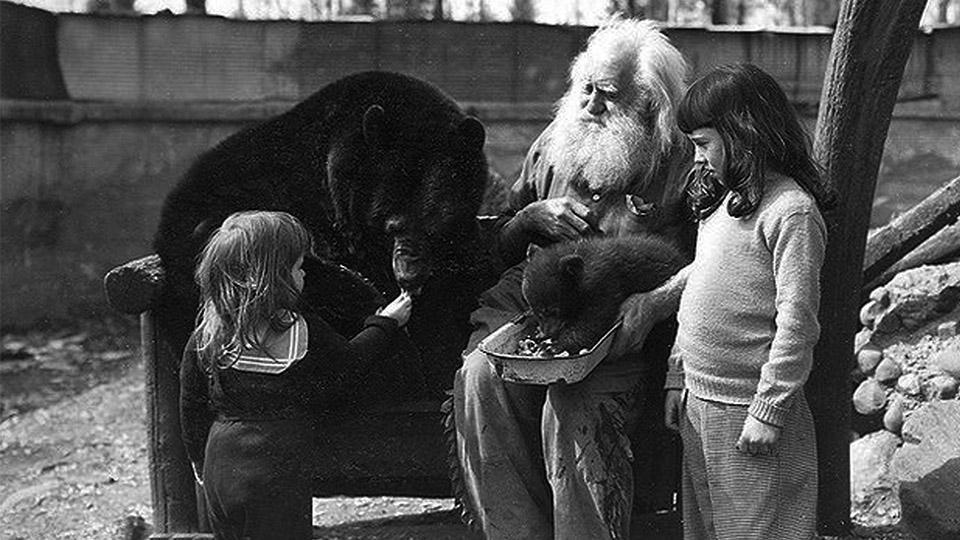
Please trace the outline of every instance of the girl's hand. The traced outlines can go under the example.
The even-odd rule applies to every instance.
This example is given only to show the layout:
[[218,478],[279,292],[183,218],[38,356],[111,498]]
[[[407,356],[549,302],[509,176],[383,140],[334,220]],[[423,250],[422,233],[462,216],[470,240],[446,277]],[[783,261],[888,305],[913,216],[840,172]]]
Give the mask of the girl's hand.
[[677,389],[668,389],[666,395],[664,409],[664,421],[667,428],[675,432],[679,432],[680,428],[680,420],[682,412],[682,391]]
[[620,308],[621,326],[614,337],[608,356],[615,359],[640,350],[647,336],[659,317],[657,313],[657,299],[652,292],[634,294],[625,300]]
[[781,434],[781,428],[761,421],[750,415],[747,415],[741,434],[736,445],[737,450],[744,454],[755,456],[759,456],[774,455],[775,450]]
[[400,295],[389,304],[381,309],[378,313],[379,315],[395,319],[401,328],[408,322],[412,308],[412,297],[407,291],[403,291]]

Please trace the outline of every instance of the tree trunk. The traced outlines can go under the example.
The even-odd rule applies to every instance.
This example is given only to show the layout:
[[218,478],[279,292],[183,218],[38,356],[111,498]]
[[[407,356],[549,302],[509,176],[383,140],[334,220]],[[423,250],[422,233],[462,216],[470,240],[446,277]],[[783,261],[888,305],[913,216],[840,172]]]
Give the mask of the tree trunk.
[[439,21],[444,19],[444,4],[443,0],[435,0],[433,10],[433,20]]
[[944,23],[944,24],[948,22],[948,12],[950,0],[939,0],[938,4],[937,17],[937,22],[940,23]]
[[821,277],[822,299],[820,312],[821,338],[815,353],[815,367],[807,387],[817,427],[820,484],[818,521],[821,534],[843,536],[850,527],[849,482],[849,439],[851,396],[848,374],[852,366],[853,341],[858,325],[859,295],[849,293],[860,290],[866,235],[880,160],[898,90],[924,7],[925,0],[846,0],[841,7],[821,97],[814,149],[815,158],[825,167],[826,176],[839,191],[839,208],[827,216],[830,232],[824,269]]
[[806,19],[810,24],[822,26],[835,26],[837,21],[839,2],[838,0],[806,0]]
[[205,0],[186,0],[186,12],[192,14],[206,14],[205,4]]
[[667,21],[669,18],[669,0],[649,0],[646,9],[646,17],[654,20],[663,21]]
[[728,11],[727,0],[711,0],[710,4],[711,8],[711,24],[716,25],[725,25],[730,24],[730,17]]

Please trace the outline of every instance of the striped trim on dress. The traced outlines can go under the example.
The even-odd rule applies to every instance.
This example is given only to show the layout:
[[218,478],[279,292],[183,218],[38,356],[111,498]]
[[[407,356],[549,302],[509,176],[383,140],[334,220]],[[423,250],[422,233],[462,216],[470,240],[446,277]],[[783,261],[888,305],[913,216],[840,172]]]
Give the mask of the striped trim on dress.
[[307,351],[308,339],[308,328],[306,322],[302,317],[298,317],[295,323],[285,331],[282,336],[268,345],[266,351],[246,349],[242,351],[238,359],[230,367],[237,370],[262,374],[280,374],[305,356]]

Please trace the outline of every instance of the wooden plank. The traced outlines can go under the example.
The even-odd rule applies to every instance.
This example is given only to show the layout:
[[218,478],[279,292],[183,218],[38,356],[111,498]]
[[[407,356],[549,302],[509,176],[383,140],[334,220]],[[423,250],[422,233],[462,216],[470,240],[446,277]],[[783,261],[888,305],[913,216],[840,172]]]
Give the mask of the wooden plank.
[[909,211],[871,234],[867,241],[864,258],[863,282],[869,284],[925,241],[943,228],[955,222],[960,214],[960,175],[926,198]]
[[176,532],[197,531],[199,523],[198,519],[195,484],[185,449],[181,441],[179,415],[179,382],[178,365],[156,333],[157,324],[152,312],[148,311],[141,314],[141,348],[144,355],[146,378],[145,386],[147,409],[148,437],[148,455],[155,530],[159,532]]
[[854,338],[858,326],[859,295],[849,293],[860,290],[866,235],[880,161],[896,98],[924,6],[925,0],[846,0],[841,7],[821,96],[814,149],[815,158],[824,166],[827,179],[838,189],[840,198],[838,211],[827,216],[830,236],[821,282],[822,286],[820,317],[822,332],[815,354],[815,366],[806,387],[817,430],[820,484],[818,510],[818,523],[821,535],[842,536],[850,530],[849,463],[850,391],[848,381]]
[[875,279],[870,282],[861,290],[861,294],[867,296],[874,289],[888,282],[897,274],[906,270],[929,264],[940,264],[960,257],[960,219],[951,225],[945,227],[925,241],[899,261],[884,271]]

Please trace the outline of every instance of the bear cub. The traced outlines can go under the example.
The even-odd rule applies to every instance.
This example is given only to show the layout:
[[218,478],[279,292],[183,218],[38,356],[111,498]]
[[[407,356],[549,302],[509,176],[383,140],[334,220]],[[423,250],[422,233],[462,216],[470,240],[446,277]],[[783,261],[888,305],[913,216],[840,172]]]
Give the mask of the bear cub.
[[689,259],[672,241],[653,235],[644,234],[615,237],[592,237],[575,241],[559,243],[544,248],[531,244],[527,254],[527,264],[523,274],[522,293],[538,322],[541,332],[552,340],[552,349],[574,354],[591,347],[611,328],[618,318],[621,304],[630,295],[655,289],[689,263]]

